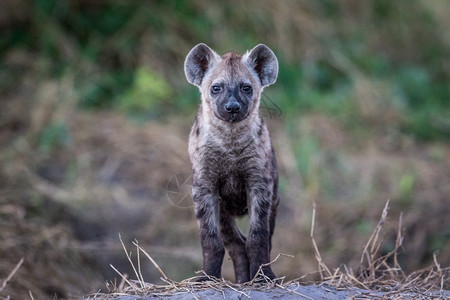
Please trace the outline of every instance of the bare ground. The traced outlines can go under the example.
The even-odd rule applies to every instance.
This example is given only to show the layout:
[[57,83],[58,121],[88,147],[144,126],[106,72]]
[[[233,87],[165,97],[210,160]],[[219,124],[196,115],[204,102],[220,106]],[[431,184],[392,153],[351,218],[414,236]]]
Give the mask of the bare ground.
[[305,286],[301,285],[294,285],[283,288],[276,287],[265,290],[254,289],[250,289],[237,290],[229,288],[221,290],[210,289],[193,292],[191,291],[184,291],[171,295],[166,295],[150,294],[141,296],[123,295],[111,295],[109,299],[128,300],[147,300],[158,298],[178,300],[197,299],[259,299],[263,300],[268,299],[327,299],[331,300],[350,299],[444,299],[450,299],[450,291],[432,291],[424,293],[411,291],[407,292],[392,292],[374,291],[357,288],[338,289],[332,286],[314,284]]

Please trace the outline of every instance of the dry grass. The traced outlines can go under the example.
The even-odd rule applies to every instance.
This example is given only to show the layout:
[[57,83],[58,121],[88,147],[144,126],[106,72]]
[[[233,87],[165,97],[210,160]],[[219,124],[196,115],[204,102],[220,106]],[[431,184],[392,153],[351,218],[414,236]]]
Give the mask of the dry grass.
[[[359,269],[355,272],[344,265],[333,270],[324,263],[314,236],[316,207],[314,202],[311,230],[311,237],[321,281],[312,281],[306,280],[310,274],[306,274],[298,279],[287,281],[282,277],[271,280],[260,271],[249,283],[241,284],[236,284],[222,278],[221,280],[207,276],[203,271],[197,272],[198,276],[179,281],[175,281],[169,278],[151,256],[138,243],[134,241],[137,265],[133,262],[131,255],[119,236],[121,243],[137,279],[131,279],[111,265],[120,277],[122,281],[107,283],[110,294],[100,294],[90,295],[95,299],[102,299],[112,296],[117,297],[134,295],[159,297],[190,293],[197,300],[195,292],[210,290],[218,291],[225,297],[225,290],[231,290],[247,298],[251,298],[249,291],[269,291],[277,289],[289,294],[297,295],[307,299],[314,299],[310,296],[297,292],[294,287],[312,284],[322,286],[326,291],[327,287],[333,287],[339,290],[356,290],[358,299],[371,299],[376,298],[403,299],[412,296],[416,298],[440,297],[444,298],[444,293],[450,283],[450,267],[442,268],[437,261],[437,254],[434,255],[434,265],[408,274],[404,273],[398,261],[398,255],[403,241],[402,230],[402,215],[400,215],[396,241],[394,249],[387,254],[381,255],[380,250],[383,243],[382,232],[388,216],[389,201],[387,201],[379,221],[362,252]],[[161,275],[162,284],[146,283],[141,273],[141,254],[148,258]],[[283,254],[279,254],[270,264],[276,263],[281,256],[292,256]],[[197,281],[203,276],[209,277],[208,281]]]
[[0,287],[0,292],[2,292],[6,287],[6,286],[8,283],[12,278],[21,266],[23,263],[24,259],[22,257],[20,260],[14,268],[10,273],[3,281]]
[[[31,299],[30,292],[36,300],[57,297],[80,297],[83,291],[92,291],[96,286],[96,282],[102,281],[98,273],[93,267],[92,262],[80,249],[80,244],[73,240],[69,227],[61,225],[36,224],[23,216],[25,208],[21,206],[19,198],[14,204],[6,204],[0,196],[0,299]],[[80,272],[84,273],[83,277],[77,277]]]
[[[326,266],[322,259],[316,244],[312,230],[311,236],[314,246],[316,258],[318,262],[320,275],[322,279],[321,284],[331,285],[340,288],[344,288],[355,287],[375,291],[382,291],[387,292],[386,296],[393,297],[400,297],[406,293],[413,293],[419,295],[425,295],[431,291],[439,290],[442,296],[444,290],[450,283],[450,267],[442,268],[437,261],[437,253],[434,254],[434,264],[426,268],[413,272],[408,275],[404,273],[398,261],[398,255],[403,242],[402,215],[400,213],[396,242],[393,250],[383,255],[380,254],[380,250],[383,243],[382,234],[383,227],[387,220],[389,204],[389,201],[387,201],[379,221],[363,250],[361,257],[359,270],[356,272],[344,265],[332,271]],[[315,215],[315,207],[312,214]],[[312,227],[314,229],[314,217]]]

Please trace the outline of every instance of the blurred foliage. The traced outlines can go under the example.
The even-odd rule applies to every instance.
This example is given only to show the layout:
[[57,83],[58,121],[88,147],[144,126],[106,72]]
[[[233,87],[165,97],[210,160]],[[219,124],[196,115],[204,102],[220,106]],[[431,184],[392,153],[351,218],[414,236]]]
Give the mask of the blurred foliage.
[[39,145],[39,149],[42,153],[47,154],[51,153],[54,147],[67,145],[69,141],[69,136],[68,129],[65,123],[58,123],[54,124],[51,124],[45,127],[42,131],[40,138]]
[[[182,62],[187,51],[197,42],[204,41],[220,52],[232,48],[242,51],[259,42],[265,42],[275,50],[281,62],[278,84],[269,91],[280,105],[288,118],[313,111],[325,112],[351,121],[355,114],[352,93],[356,81],[362,77],[368,80],[384,80],[389,82],[386,102],[401,106],[401,117],[390,124],[423,139],[449,138],[450,128],[446,117],[449,113],[450,105],[448,60],[449,46],[442,31],[446,24],[440,24],[432,9],[436,5],[419,1],[344,1],[282,2],[266,1],[246,5],[233,1],[226,4],[220,1],[102,1],[98,2],[82,1],[38,0],[29,5],[28,1],[20,0],[10,6],[20,11],[7,18],[3,25],[3,37],[0,43],[0,54],[2,61],[1,90],[8,91],[18,84],[25,73],[32,71],[45,76],[58,77],[67,72],[74,72],[79,102],[83,108],[115,108],[142,116],[142,110],[154,110],[147,118],[195,110],[199,98],[182,78]],[[8,64],[6,57],[19,49],[36,60],[36,68],[32,70],[18,64]],[[298,10],[298,15],[290,13]]]
[[166,81],[157,74],[141,68],[136,71],[133,84],[129,88],[118,100],[118,108],[123,111],[137,115],[147,112],[151,112],[153,116],[157,116],[161,114],[165,107],[165,101],[168,101],[171,94],[170,88]]

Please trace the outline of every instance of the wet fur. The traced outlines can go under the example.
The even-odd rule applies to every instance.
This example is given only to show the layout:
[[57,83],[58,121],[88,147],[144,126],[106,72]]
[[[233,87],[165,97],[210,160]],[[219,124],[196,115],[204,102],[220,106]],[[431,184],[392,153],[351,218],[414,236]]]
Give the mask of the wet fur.
[[[271,50],[260,44],[243,56],[232,52],[220,56],[203,44],[199,44],[191,50],[186,59],[185,70],[188,81],[199,87],[202,95],[202,102],[191,130],[189,141],[189,154],[192,166],[193,178],[193,195],[195,211],[200,228],[203,257],[203,268],[206,274],[220,278],[225,248],[232,258],[237,282],[246,282],[252,279],[262,264],[270,262],[271,238],[274,230],[276,213],[279,200],[278,191],[278,173],[276,161],[267,128],[259,113],[260,96],[264,87],[275,82],[278,70],[278,64]],[[246,238],[236,226],[235,218],[249,214],[249,231]],[[223,109],[225,103],[232,98],[239,102],[242,108],[237,114],[231,115]],[[224,88],[223,94],[215,95],[210,92],[211,86],[220,83]],[[273,279],[275,275],[269,266],[264,266],[263,273]],[[242,92],[242,84],[253,86],[251,94]]]

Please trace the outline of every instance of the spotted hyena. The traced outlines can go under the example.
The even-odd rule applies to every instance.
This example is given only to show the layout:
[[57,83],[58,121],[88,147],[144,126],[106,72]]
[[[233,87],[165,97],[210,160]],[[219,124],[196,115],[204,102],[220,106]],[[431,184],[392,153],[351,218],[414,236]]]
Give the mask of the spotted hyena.
[[[268,130],[259,112],[260,99],[263,88],[275,83],[278,73],[278,61],[273,52],[263,44],[258,45],[243,55],[231,52],[221,56],[204,44],[198,44],[188,54],[185,61],[185,73],[188,81],[200,89],[202,101],[190,133],[189,144],[189,154],[192,166],[193,178],[193,198],[196,215],[200,228],[203,257],[203,269],[207,275],[221,278],[221,267],[226,249],[231,257],[234,265],[236,281],[240,283],[250,281],[261,267],[264,275],[272,279],[276,277],[269,265],[271,246],[271,238],[274,230],[277,207],[279,202],[278,187],[278,169]],[[245,237],[236,225],[235,218],[249,214],[249,232]]]

